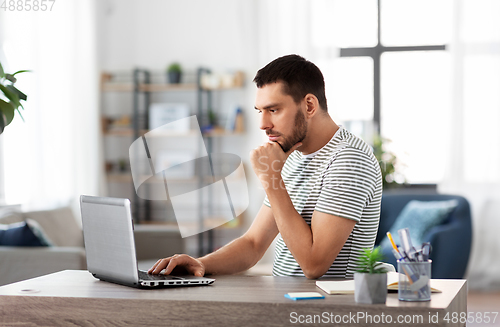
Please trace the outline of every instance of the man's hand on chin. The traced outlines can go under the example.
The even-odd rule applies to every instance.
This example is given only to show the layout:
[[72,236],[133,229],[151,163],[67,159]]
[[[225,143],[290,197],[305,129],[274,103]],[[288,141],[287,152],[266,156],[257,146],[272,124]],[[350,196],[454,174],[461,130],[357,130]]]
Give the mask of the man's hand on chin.
[[250,160],[254,171],[261,182],[266,191],[269,187],[275,188],[281,180],[281,171],[284,164],[289,155],[303,144],[300,142],[294,145],[289,151],[285,153],[277,142],[268,142],[251,151],[250,156]]

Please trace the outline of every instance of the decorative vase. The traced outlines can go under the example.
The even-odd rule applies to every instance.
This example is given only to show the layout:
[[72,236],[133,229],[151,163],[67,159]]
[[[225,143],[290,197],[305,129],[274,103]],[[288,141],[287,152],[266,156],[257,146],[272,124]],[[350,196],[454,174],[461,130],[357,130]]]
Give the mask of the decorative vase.
[[168,79],[169,83],[174,84],[179,84],[181,79],[181,72],[173,71],[169,72],[167,72]]
[[386,302],[387,292],[387,273],[378,273],[374,274],[364,273],[354,273],[355,289],[355,302],[359,303],[368,304],[382,304]]

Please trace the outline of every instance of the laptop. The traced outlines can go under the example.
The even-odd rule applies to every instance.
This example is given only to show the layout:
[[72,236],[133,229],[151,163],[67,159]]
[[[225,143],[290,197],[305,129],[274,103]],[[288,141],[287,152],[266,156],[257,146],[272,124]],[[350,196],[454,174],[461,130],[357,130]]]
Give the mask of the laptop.
[[148,288],[195,285],[210,285],[216,280],[204,277],[190,276],[151,275],[144,271],[139,270],[137,265],[134,235],[134,227],[131,212],[129,199],[87,196],[81,195],[80,201],[85,248],[88,271],[96,278],[101,280],[139,288]]

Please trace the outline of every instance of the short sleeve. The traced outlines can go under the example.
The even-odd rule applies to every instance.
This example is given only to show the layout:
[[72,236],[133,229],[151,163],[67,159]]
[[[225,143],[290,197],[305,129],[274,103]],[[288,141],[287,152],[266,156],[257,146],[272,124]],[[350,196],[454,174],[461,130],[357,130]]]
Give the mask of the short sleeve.
[[330,164],[325,170],[322,177],[322,186],[315,210],[325,213],[353,220],[359,222],[364,209],[367,204],[369,199],[373,197],[377,178],[377,174],[374,164],[374,160],[364,152],[354,148],[348,147],[341,150],[335,155]]

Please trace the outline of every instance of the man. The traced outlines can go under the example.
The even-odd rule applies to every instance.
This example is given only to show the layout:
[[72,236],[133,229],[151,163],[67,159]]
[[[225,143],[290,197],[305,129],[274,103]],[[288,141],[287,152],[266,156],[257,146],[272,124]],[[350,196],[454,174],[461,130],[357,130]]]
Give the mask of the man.
[[267,194],[265,201],[248,231],[242,236],[216,251],[198,259],[182,254],[159,260],[148,272],[158,274],[165,268],[165,274],[170,274],[177,267],[197,276],[209,274],[232,274],[248,269],[257,263],[279,233],[272,275],[280,276],[303,276],[313,279],[325,275],[344,278],[351,278],[356,268],[356,262],[363,248],[372,248],[378,228],[382,187],[380,167],[369,146],[335,123],[328,114],[323,75],[314,64],[297,55],[288,55],[274,60],[259,71],[254,80],[258,88],[256,96],[255,108],[261,116],[260,127],[269,136],[269,142],[253,150],[250,154],[252,166]]

